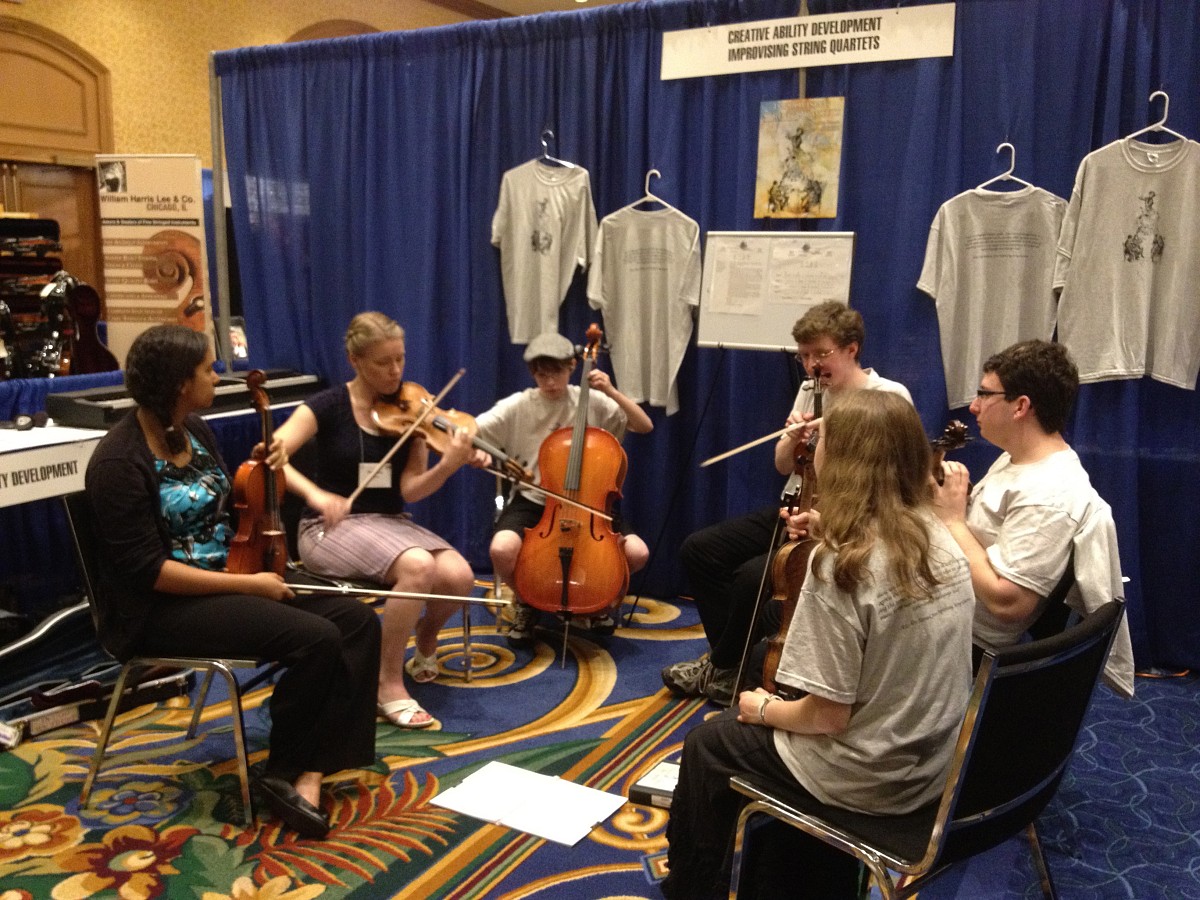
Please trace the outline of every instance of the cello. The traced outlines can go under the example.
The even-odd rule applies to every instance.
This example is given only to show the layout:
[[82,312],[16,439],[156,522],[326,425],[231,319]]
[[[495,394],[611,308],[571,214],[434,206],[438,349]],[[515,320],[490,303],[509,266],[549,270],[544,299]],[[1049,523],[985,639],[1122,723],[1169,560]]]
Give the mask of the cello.
[[[267,571],[283,576],[288,562],[286,535],[281,522],[280,510],[286,488],[284,473],[273,470],[265,460],[250,459],[240,465],[234,478],[234,506],[238,511],[238,530],[231,542],[225,571],[240,574],[251,574]],[[246,384],[261,421],[261,440],[265,448],[270,448],[273,437],[273,426],[268,397],[262,386],[266,379],[266,373],[256,368],[247,374]]]
[[[546,505],[537,527],[526,529],[514,572],[514,587],[523,601],[532,607],[566,617],[597,615],[617,605],[628,590],[629,570],[620,534],[611,528],[612,505],[620,495],[627,468],[627,457],[617,438],[604,429],[588,425],[589,379],[603,335],[599,327],[593,323],[588,330],[574,426],[557,429],[542,442],[538,458],[542,484],[548,489]],[[554,494],[559,494],[584,506],[604,511],[605,517],[585,510],[580,505],[562,503]]]

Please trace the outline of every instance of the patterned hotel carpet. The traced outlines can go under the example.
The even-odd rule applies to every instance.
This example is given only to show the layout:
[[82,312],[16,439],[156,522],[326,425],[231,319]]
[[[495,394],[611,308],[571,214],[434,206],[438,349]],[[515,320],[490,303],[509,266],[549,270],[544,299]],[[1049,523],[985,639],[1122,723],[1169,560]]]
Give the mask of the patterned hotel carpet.
[[[703,647],[692,605],[643,600],[642,613],[603,646],[573,636],[564,669],[549,645],[514,654],[490,624],[476,628],[476,672],[470,685],[456,674],[463,662],[461,631],[446,629],[439,653],[444,675],[414,692],[442,721],[441,731],[403,731],[380,725],[374,771],[342,773],[327,781],[326,808],[333,812],[334,829],[326,842],[300,841],[264,813],[250,830],[242,827],[226,704],[210,704],[200,738],[185,742],[188,708],[178,700],[140,708],[122,716],[88,811],[79,809],[78,794],[98,729],[97,722],[57,729],[0,756],[0,900],[167,897],[195,900],[289,900],[404,897],[465,898],[655,898],[663,859],[666,812],[627,804],[573,848],[447,812],[429,799],[493,758],[623,795],[642,772],[679,750],[684,734],[712,707],[674,700],[661,687],[657,670],[666,662],[697,655]],[[1072,771],[1039,824],[1062,897],[1200,897],[1196,775],[1197,709],[1194,679],[1138,682],[1139,700],[1126,705],[1102,689]],[[1036,897],[1039,893],[1024,846],[1012,840],[921,893],[923,898]],[[265,756],[267,690],[258,690],[246,702],[253,762]]]

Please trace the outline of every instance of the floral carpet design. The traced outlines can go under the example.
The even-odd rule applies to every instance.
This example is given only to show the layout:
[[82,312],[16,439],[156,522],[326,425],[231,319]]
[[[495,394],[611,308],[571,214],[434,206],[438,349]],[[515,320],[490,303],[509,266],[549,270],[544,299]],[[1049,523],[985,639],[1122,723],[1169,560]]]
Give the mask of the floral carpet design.
[[[438,681],[414,688],[417,698],[441,721],[434,729],[410,732],[379,723],[376,765],[326,778],[323,804],[333,824],[326,841],[301,840],[260,808],[252,826],[244,826],[227,701],[218,698],[205,707],[198,737],[187,740],[190,698],[174,698],[120,715],[88,809],[79,806],[79,792],[99,733],[98,721],[58,728],[0,754],[0,900],[137,900],[160,897],[193,900],[339,900],[343,898],[656,898],[665,863],[667,811],[627,803],[576,846],[567,847],[443,810],[430,801],[492,759],[621,795],[659,760],[676,757],[688,730],[715,707],[671,697],[662,687],[658,671],[667,663],[697,656],[705,648],[692,604],[642,600],[630,625],[602,642],[570,633],[563,658],[561,632],[547,630],[533,651],[510,650],[496,625],[476,626],[469,683],[461,632],[450,626],[441,635]],[[1200,897],[1200,804],[1196,803],[1200,720],[1195,677],[1138,680],[1136,700],[1127,703],[1100,688],[1068,775],[1038,824],[1058,888],[1063,898]],[[1017,838],[953,871],[921,892],[923,900],[1038,898],[1040,892],[1024,842]],[[251,765],[266,759],[270,687],[250,691],[244,700]]]

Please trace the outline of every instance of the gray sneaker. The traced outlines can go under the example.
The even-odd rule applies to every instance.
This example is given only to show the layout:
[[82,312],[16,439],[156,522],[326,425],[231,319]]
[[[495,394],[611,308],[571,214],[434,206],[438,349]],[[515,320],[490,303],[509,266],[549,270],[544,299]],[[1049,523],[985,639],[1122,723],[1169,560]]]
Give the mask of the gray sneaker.
[[703,693],[710,701],[722,706],[727,706],[731,705],[736,688],[737,668],[724,669],[709,665],[709,678],[708,678],[702,689]]
[[664,685],[675,695],[688,697],[699,697],[704,695],[704,688],[711,676],[712,666],[707,653],[697,659],[675,663],[662,669],[661,675]]
[[507,642],[512,647],[521,649],[531,647],[534,642],[534,633],[540,616],[539,610],[523,603],[516,603],[514,609],[514,618],[507,634]]

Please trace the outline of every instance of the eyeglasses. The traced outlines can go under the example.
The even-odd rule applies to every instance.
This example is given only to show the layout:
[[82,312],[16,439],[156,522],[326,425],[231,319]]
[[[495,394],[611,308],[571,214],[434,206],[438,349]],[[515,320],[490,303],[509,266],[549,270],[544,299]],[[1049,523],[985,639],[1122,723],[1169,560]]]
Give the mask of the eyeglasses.
[[813,353],[804,353],[798,352],[793,355],[796,361],[802,364],[806,364],[810,362],[815,362],[820,363],[836,352],[837,348],[831,348],[826,350],[820,351]]
[[1003,396],[1007,397],[1007,392],[1002,390],[990,390],[979,388],[976,392],[976,398],[983,399],[992,396]]

